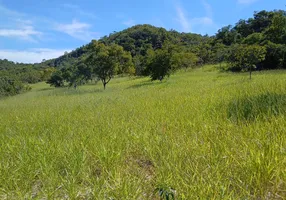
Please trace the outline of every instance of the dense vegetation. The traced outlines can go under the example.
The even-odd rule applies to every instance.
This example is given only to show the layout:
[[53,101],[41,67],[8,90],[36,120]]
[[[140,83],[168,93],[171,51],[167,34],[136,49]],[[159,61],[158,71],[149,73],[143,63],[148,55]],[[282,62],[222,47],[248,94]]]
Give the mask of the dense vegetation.
[[56,69],[51,67],[47,67],[42,64],[30,64],[16,63],[6,60],[7,59],[3,60],[0,59],[0,97],[18,94],[27,91],[31,89],[29,85],[43,81],[47,81],[51,76],[52,73],[56,71]]
[[[281,10],[268,12],[264,11],[254,13],[254,17],[247,20],[240,20],[234,27],[230,26],[225,27],[219,30],[216,35],[215,42],[218,42],[230,47],[231,52],[228,56],[228,61],[233,61],[233,55],[239,53],[235,48],[243,48],[246,46],[257,46],[248,54],[254,54],[258,51],[262,51],[259,47],[266,49],[265,58],[261,60],[255,65],[260,69],[286,69],[286,62],[285,58],[286,52],[286,12]],[[231,65],[229,69],[243,70],[244,67],[242,63],[241,65]]]
[[109,83],[108,90],[102,92],[102,85],[88,84],[77,89],[60,88],[54,89],[43,83],[32,85],[33,91],[15,97],[11,97],[0,101],[0,199],[159,199],[167,195],[171,199],[172,195],[179,199],[284,199],[286,184],[286,158],[285,154],[286,138],[285,132],[286,96],[285,71],[254,72],[252,82],[243,74],[211,72],[212,68],[203,65],[203,68],[178,72],[170,80],[159,82],[152,82],[147,78],[116,78]]

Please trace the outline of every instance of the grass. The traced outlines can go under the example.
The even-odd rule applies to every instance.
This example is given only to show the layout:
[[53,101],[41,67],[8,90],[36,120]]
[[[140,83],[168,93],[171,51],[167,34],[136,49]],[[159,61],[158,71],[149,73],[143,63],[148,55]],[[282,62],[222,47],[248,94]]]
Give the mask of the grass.
[[76,90],[67,88],[54,89],[43,83],[33,85],[33,91],[24,94],[0,100],[0,199],[157,199],[175,196],[176,199],[284,199],[286,195],[286,122],[285,117],[286,103],[286,71],[255,72],[251,81],[246,74],[219,73],[212,70],[197,69],[192,71],[180,72],[163,82],[151,82],[146,78],[120,78],[112,80],[107,86],[107,90],[103,92],[102,85],[85,85]]

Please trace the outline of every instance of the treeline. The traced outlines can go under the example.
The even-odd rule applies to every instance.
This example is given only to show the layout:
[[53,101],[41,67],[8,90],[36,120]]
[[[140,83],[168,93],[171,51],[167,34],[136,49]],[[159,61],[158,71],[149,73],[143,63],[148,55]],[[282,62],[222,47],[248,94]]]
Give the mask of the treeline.
[[[124,50],[122,46],[113,43],[109,44],[105,44],[101,41],[94,40],[89,46],[89,53],[82,56],[78,63],[70,67],[64,67],[53,74],[47,82],[52,86],[58,87],[62,87],[66,85],[76,87],[93,80],[99,80],[103,83],[104,90],[109,82],[115,75],[124,74],[133,76],[134,75],[141,75],[150,76],[152,80],[158,80],[162,81],[165,77],[170,75],[173,72],[180,68],[186,69],[190,67],[195,67],[199,61],[199,57],[195,54],[180,46],[175,45],[167,40],[162,43],[160,48],[155,49],[151,48],[148,48],[144,56],[138,55],[132,56],[132,52]],[[140,56],[141,59],[137,58]]]
[[[197,34],[187,33],[180,33],[174,30],[167,31],[163,28],[159,28],[149,25],[138,25],[119,32],[113,33],[78,49],[57,59],[47,61],[47,65],[60,69],[46,82],[56,87],[71,86],[76,87],[89,81],[94,80],[101,80],[103,84],[104,88],[113,76],[120,74],[124,74],[140,76],[150,76],[152,80],[161,80],[168,76],[173,72],[180,68],[194,67],[198,65],[202,65],[216,59],[211,47],[212,38],[207,36],[202,36]],[[117,57],[112,54],[117,51]]]
[[230,64],[228,69],[233,71],[250,70],[256,68],[260,70],[267,69],[286,69],[286,62],[285,58],[286,54],[286,12],[282,10],[255,12],[254,17],[247,20],[240,20],[234,27],[230,26],[226,26],[219,30],[214,39],[214,43],[221,46],[218,56],[222,59],[230,63]]
[[7,59],[1,60],[0,58],[0,97],[14,95],[22,93],[31,89],[32,88],[28,85],[35,83],[43,81],[47,81],[56,70],[55,68],[43,66],[42,64],[30,64],[16,63],[6,60]]
[[[98,40],[98,42],[102,43],[108,46],[112,44],[116,44],[123,47],[124,51],[130,52],[132,57],[134,61],[140,61],[143,63],[148,50],[154,50],[162,48],[163,44],[167,41],[171,43],[186,49],[200,55],[201,60],[200,61],[201,64],[208,63],[213,59],[214,55],[211,55],[211,43],[212,39],[208,36],[202,36],[198,34],[186,33],[180,33],[174,30],[167,31],[167,30],[163,28],[158,28],[150,25],[144,24],[146,25],[137,25],[119,32],[115,32]],[[76,64],[81,58],[91,53],[92,49],[92,42],[60,57],[59,58],[46,61],[44,64],[48,66],[53,67],[60,69]],[[141,75],[142,70],[144,63],[139,66],[137,64],[136,74]]]

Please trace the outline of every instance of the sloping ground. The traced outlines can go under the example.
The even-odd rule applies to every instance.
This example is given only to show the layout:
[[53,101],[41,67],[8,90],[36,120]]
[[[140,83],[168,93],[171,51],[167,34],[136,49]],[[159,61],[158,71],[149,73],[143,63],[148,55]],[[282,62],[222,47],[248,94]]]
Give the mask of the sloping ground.
[[200,70],[179,73],[162,82],[152,82],[144,78],[133,79],[127,78],[113,79],[104,92],[100,84],[83,86],[78,89],[54,89],[43,83],[35,85],[31,92],[21,95],[0,100],[0,199],[21,199],[25,198],[48,199],[159,199],[159,193],[182,199],[282,199],[286,197],[286,123],[285,119],[286,71],[256,72],[251,82],[246,74],[229,74]]

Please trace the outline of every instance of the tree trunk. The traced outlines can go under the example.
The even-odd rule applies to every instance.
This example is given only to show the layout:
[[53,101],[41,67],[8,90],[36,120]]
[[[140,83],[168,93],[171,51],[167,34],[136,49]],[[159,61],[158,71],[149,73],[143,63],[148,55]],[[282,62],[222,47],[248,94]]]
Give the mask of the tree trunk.
[[103,83],[104,89],[105,91],[106,88],[106,82]]

